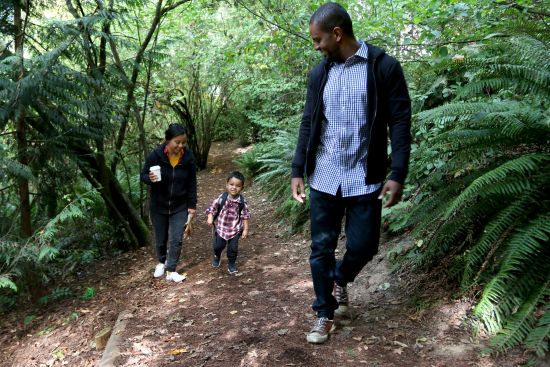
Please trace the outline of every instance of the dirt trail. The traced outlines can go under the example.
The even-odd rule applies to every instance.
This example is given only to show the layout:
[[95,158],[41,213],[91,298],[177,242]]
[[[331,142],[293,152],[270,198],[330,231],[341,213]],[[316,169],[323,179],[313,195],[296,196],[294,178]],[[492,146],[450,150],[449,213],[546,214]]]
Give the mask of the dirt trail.
[[[465,322],[470,303],[448,299],[424,309],[403,295],[400,278],[390,275],[385,254],[398,240],[384,243],[380,252],[350,288],[352,319],[339,320],[337,330],[325,345],[310,345],[305,340],[305,334],[314,319],[310,306],[313,295],[308,262],[309,240],[301,235],[284,236],[285,228],[279,226],[273,216],[274,208],[255,186],[248,186],[244,193],[252,211],[250,238],[239,243],[239,276],[228,275],[226,257],[218,270],[210,266],[211,229],[206,225],[205,207],[223,190],[226,172],[235,167],[231,160],[241,152],[237,147],[213,144],[208,170],[200,171],[198,217],[192,239],[184,244],[180,273],[187,272],[187,279],[181,284],[168,283],[163,279],[153,279],[151,273],[155,264],[151,248],[142,249],[96,265],[80,278],[68,280],[78,295],[89,286],[97,289],[97,295],[88,301],[76,298],[61,301],[47,307],[21,309],[3,317],[0,327],[0,366],[95,366],[103,355],[93,347],[94,335],[107,326],[112,326],[121,311],[128,311],[127,326],[120,336],[121,357],[117,360],[116,366],[418,366],[517,366],[520,358],[493,358],[483,354],[484,342],[473,340]],[[24,319],[31,315],[36,317],[25,326]]]

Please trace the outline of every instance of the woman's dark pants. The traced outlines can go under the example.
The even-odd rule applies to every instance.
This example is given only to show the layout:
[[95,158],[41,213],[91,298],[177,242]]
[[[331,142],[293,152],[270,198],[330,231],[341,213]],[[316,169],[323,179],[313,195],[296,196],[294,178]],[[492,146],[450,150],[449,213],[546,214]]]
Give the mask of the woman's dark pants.
[[156,254],[159,262],[165,264],[165,269],[172,272],[175,271],[181,253],[182,245],[182,238],[188,214],[187,209],[173,214],[159,214],[151,211],[151,219],[154,229],[156,249]]

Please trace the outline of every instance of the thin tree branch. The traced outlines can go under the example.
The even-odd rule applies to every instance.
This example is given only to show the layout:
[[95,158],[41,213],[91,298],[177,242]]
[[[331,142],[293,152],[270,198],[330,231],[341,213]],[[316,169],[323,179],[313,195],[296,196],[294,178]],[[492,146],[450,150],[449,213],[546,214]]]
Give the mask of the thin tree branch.
[[268,19],[264,16],[260,14],[256,13],[250,9],[241,1],[236,0],[235,3],[242,6],[245,9],[254,16],[261,19],[266,22],[288,33],[301,39],[306,42],[310,42],[309,38],[306,37],[299,33],[282,26],[279,24]]
[[174,9],[185,3],[192,1],[190,0],[181,0],[171,5],[167,6],[164,7],[161,12],[161,16],[165,15],[165,14]]

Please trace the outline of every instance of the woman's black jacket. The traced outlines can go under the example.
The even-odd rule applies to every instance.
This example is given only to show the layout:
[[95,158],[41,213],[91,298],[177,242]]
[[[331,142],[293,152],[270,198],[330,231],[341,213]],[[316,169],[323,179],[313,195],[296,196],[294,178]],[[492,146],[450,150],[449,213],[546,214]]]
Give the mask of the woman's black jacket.
[[[197,199],[197,190],[196,167],[192,151],[186,147],[183,157],[174,168],[170,163],[168,157],[164,152],[166,144],[161,144],[150,153],[146,160],[140,175],[140,180],[151,187],[151,193],[150,210],[160,214],[170,214],[189,209],[196,209]],[[161,182],[152,182],[149,178],[149,168],[158,164],[161,168]]]

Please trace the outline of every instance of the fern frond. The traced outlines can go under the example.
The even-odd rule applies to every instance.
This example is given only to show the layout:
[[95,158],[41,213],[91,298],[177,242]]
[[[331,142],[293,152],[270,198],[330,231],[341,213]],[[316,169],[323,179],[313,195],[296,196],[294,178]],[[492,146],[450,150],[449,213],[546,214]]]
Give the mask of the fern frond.
[[517,230],[513,236],[505,243],[506,251],[500,264],[499,271],[487,285],[474,312],[485,324],[489,332],[496,332],[505,318],[518,303],[517,298],[512,297],[518,290],[524,298],[529,290],[541,284],[540,277],[542,269],[546,269],[542,274],[548,278],[550,269],[550,259],[546,245],[549,241],[550,231],[550,213],[546,213],[535,218],[524,228]]
[[4,289],[7,288],[17,292],[18,289],[16,284],[6,275],[0,275],[0,289]]
[[[529,297],[521,306],[508,320],[505,325],[491,341],[491,345],[503,351],[509,349],[522,343],[530,333],[535,323],[534,313],[537,309],[539,303],[543,300],[547,290],[543,287],[540,287],[534,292]],[[548,282],[545,286],[549,286]]]
[[36,179],[33,174],[31,170],[28,166],[23,165],[19,162],[15,160],[7,158],[8,157],[4,157],[0,159],[0,177],[5,176],[11,177],[22,178],[27,180],[36,182]]
[[528,177],[532,173],[536,172],[539,168],[539,164],[550,162],[550,156],[546,154],[540,154],[536,153],[523,156],[509,161],[497,167],[489,172],[478,178],[469,186],[451,203],[444,216],[444,218],[449,218],[457,209],[477,196],[485,187],[490,185],[503,179],[508,175],[516,175],[524,177]]
[[518,200],[513,202],[501,211],[491,220],[486,225],[482,235],[475,245],[465,253],[465,259],[463,275],[461,283],[462,289],[467,289],[476,281],[482,271],[481,264],[487,261],[486,256],[497,251],[493,247],[499,246],[508,235],[510,231],[514,229],[517,222],[521,223],[523,218],[532,212],[532,208],[533,200],[528,192]]
[[[548,352],[549,348],[550,336],[550,304],[548,301],[542,309],[542,315],[538,321],[536,325],[526,337],[525,342],[526,347],[535,350],[536,354],[540,356],[544,356]],[[550,298],[550,285],[548,282],[545,287],[546,292],[545,296]]]

